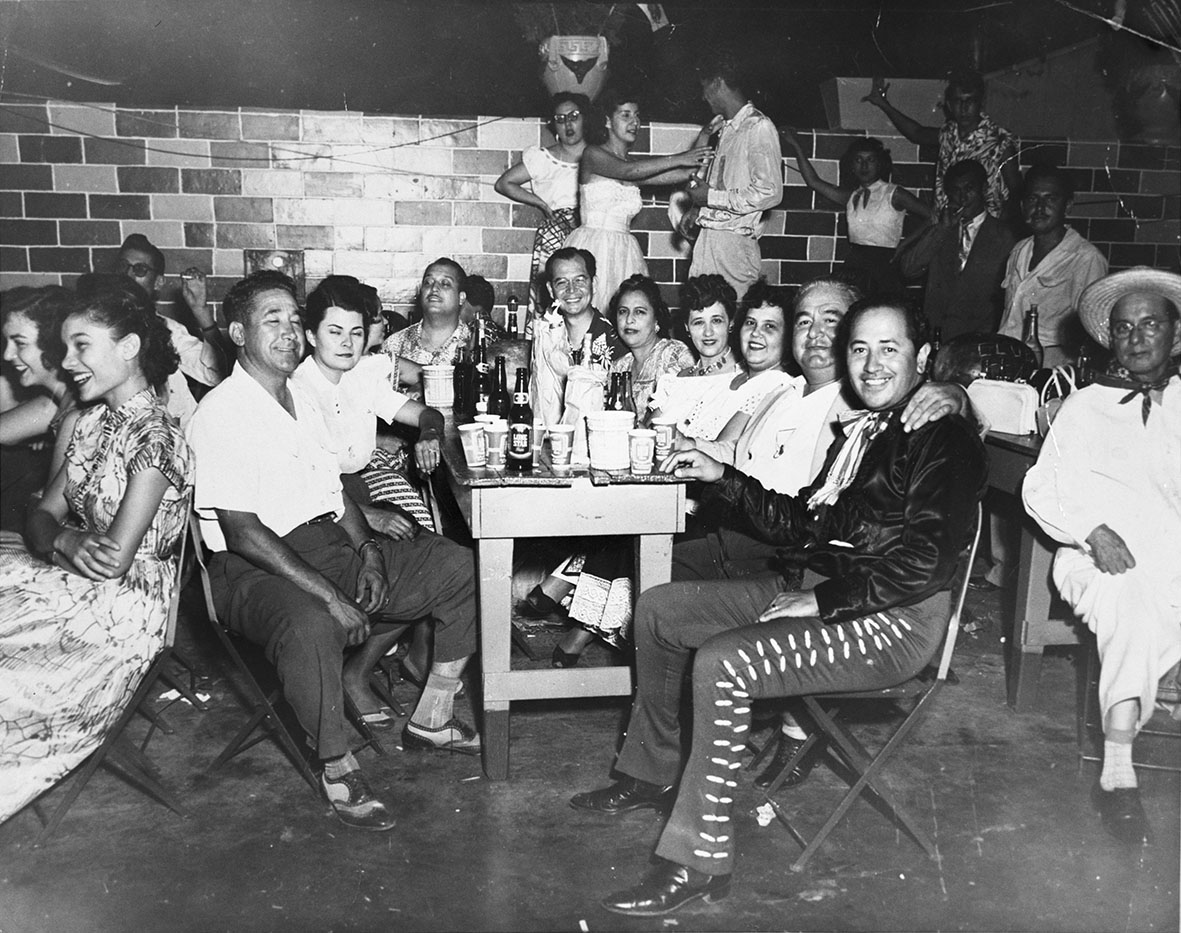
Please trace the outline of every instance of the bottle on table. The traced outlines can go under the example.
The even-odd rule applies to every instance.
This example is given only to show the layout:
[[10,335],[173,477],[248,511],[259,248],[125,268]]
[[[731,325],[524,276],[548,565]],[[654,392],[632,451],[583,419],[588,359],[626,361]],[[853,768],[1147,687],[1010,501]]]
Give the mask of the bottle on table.
[[533,412],[530,404],[528,382],[528,370],[522,366],[516,369],[516,381],[511,405],[508,416],[509,426],[509,439],[507,465],[508,470],[516,472],[526,472],[532,470],[533,464],[532,432],[533,422]]
[[620,411],[636,412],[633,396],[632,381],[632,372],[623,372],[616,374],[619,378],[618,387],[614,403],[611,407],[615,410]]
[[486,412],[503,418],[508,416],[511,403],[507,388],[506,358],[499,354],[496,359],[495,370]]
[[471,365],[467,348],[462,346],[457,351],[454,363],[453,378],[453,390],[454,394],[453,409],[457,414],[466,415],[471,414],[471,379],[470,375]]
[[1022,340],[1033,352],[1036,358],[1038,368],[1042,368],[1044,361],[1044,348],[1040,342],[1038,330],[1038,306],[1034,303],[1027,311],[1024,323]]
[[1092,379],[1092,363],[1087,346],[1081,346],[1077,357],[1076,370],[1076,388],[1082,388],[1090,384]]
[[494,375],[487,365],[486,354],[486,348],[481,342],[476,349],[476,363],[474,377],[473,406],[475,414],[484,414],[489,413],[489,402],[493,387]]
[[510,295],[507,301],[506,326],[509,336],[513,338],[518,338],[518,313],[519,301],[515,295]]

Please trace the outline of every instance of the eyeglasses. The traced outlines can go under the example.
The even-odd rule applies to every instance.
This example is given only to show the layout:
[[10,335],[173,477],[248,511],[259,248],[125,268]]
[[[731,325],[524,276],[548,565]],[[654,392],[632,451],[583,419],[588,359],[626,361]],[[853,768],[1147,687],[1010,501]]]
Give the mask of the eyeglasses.
[[1167,322],[1163,319],[1157,318],[1146,318],[1134,325],[1127,321],[1120,321],[1110,324],[1110,333],[1115,339],[1125,340],[1129,338],[1134,331],[1138,331],[1146,337],[1153,338],[1159,335],[1165,327]]
[[574,110],[564,114],[553,114],[553,120],[556,124],[561,125],[573,122],[581,117],[581,112],[578,110]]
[[120,264],[120,273],[125,275],[129,273],[135,278],[143,278],[155,272],[154,268],[148,264],[140,262],[132,263],[128,263],[123,260]]

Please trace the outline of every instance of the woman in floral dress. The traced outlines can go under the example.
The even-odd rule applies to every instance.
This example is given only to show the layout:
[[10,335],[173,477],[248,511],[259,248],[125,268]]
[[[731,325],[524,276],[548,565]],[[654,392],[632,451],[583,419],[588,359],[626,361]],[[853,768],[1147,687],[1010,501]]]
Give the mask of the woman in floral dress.
[[67,351],[64,363],[83,403],[98,402],[79,415],[63,463],[30,517],[25,546],[6,544],[0,556],[0,820],[8,818],[57,782],[96,749],[136,689],[164,642],[170,600],[192,484],[192,455],[179,427],[160,402],[158,390],[179,363],[168,332],[142,288],[122,276],[104,276],[89,289],[62,326]]

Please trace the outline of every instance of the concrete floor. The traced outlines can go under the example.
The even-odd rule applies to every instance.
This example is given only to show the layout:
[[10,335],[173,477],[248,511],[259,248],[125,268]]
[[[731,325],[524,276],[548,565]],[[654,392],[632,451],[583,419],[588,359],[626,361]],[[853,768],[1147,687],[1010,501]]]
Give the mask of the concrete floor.
[[[797,849],[778,824],[759,829],[752,810],[760,802],[743,771],[737,814],[738,872],[730,897],[714,905],[695,905],[665,919],[631,920],[601,911],[597,898],[631,883],[646,868],[662,823],[648,810],[614,819],[574,811],[566,804],[570,793],[604,784],[627,706],[622,699],[524,704],[513,715],[512,781],[489,783],[472,757],[404,754],[392,729],[386,758],[367,750],[360,759],[373,784],[394,806],[400,825],[389,834],[350,833],[335,820],[271,743],[262,743],[214,773],[207,768],[243,717],[201,613],[186,602],[181,644],[195,659],[212,696],[208,713],[177,703],[166,712],[175,734],[153,736],[148,750],[192,813],[183,820],[103,771],[97,774],[51,841],[34,848],[37,818],[28,810],[0,827],[0,933],[31,931],[578,930],[808,930],[1178,930],[1179,784],[1176,774],[1142,774],[1144,803],[1157,833],[1154,845],[1127,851],[1107,839],[1088,800],[1098,766],[1078,768],[1075,738],[1075,664],[1069,652],[1047,658],[1036,711],[1018,716],[1006,708],[1000,600],[974,591],[968,602],[981,629],[961,639],[955,666],[960,682],[944,690],[930,716],[886,775],[935,836],[940,858],[934,862],[865,803],[858,803],[803,874],[787,868]],[[806,784],[778,796],[807,829],[818,826],[840,783],[820,767]],[[530,638],[545,657],[557,634],[537,626]],[[415,690],[403,682],[396,694],[409,705]],[[591,662],[609,662],[606,649],[594,648]]]

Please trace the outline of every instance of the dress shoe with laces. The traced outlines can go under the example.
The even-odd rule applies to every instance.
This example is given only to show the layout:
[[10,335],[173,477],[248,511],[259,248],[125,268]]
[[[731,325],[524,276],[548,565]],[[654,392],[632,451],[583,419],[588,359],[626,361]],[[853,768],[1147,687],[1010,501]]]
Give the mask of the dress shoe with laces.
[[337,778],[330,778],[325,772],[321,776],[321,786],[338,819],[346,826],[367,831],[382,832],[394,828],[395,821],[382,802],[375,797],[361,770],[352,770]]
[[1130,845],[1140,845],[1149,841],[1148,821],[1141,802],[1139,788],[1119,788],[1107,791],[1096,785],[1094,793],[1094,799],[1101,816],[1102,824],[1109,834],[1121,842]]
[[613,815],[619,814],[648,807],[661,811],[669,809],[675,799],[672,786],[661,786],[627,776],[621,780],[605,788],[574,795],[570,800],[571,807]]
[[[780,732],[777,747],[770,763],[754,781],[755,787],[762,788],[769,787],[806,740],[797,739]],[[792,769],[781,785],[790,787],[799,785],[806,780],[814,766],[818,749],[814,746]]]
[[731,875],[709,875],[671,861],[662,860],[638,885],[603,899],[600,904],[607,910],[615,913],[634,916],[657,916],[669,913],[697,899],[701,899],[707,903],[721,899],[729,894]]
[[449,751],[461,754],[479,755],[481,751],[481,740],[479,734],[471,727],[457,718],[452,718],[441,727],[433,728],[420,725],[410,720],[403,729],[402,738],[403,748],[408,751]]

